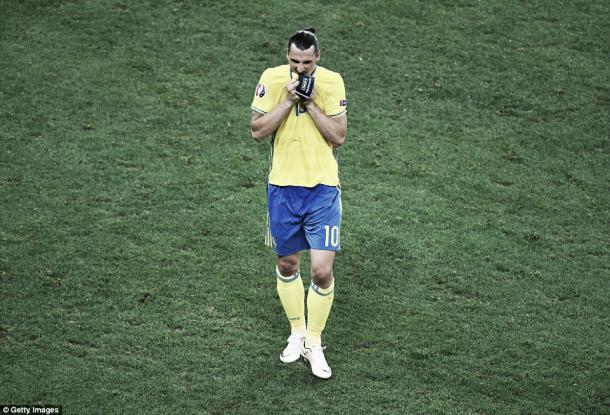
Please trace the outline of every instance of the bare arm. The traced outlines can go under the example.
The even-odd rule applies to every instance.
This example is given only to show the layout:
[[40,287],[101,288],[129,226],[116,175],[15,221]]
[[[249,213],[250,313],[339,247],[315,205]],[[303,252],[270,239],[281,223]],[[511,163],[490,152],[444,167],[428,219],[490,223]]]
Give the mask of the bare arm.
[[253,110],[250,124],[251,128],[251,135],[255,140],[260,142],[277,130],[283,120],[287,117],[299,98],[293,93],[298,84],[298,80],[292,80],[287,83],[288,96],[269,112],[264,114]]
[[347,124],[347,117],[345,113],[335,117],[330,117],[323,112],[314,102],[313,100],[309,100],[306,104],[307,111],[313,120],[319,131],[326,140],[335,147],[338,147],[344,144],[346,138]]

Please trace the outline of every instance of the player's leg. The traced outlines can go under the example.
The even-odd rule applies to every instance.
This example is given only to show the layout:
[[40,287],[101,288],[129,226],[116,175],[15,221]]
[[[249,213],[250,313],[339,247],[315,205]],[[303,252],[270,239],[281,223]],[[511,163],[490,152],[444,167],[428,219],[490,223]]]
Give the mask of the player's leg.
[[321,336],[330,313],[334,298],[334,287],[333,264],[335,255],[334,251],[311,249],[311,273],[312,279],[307,298],[308,322],[306,341],[306,346],[321,346]]
[[296,334],[303,337],[306,329],[304,309],[304,290],[303,283],[300,272],[300,253],[296,253],[288,256],[278,256],[276,272],[277,276],[277,292],[286,315],[291,325],[291,334]]
[[304,288],[300,273],[300,251],[309,248],[307,241],[300,223],[300,218],[294,215],[291,203],[294,199],[293,189],[269,185],[268,193],[269,219],[270,230],[277,256],[276,271],[277,290],[282,306],[291,326],[291,333],[286,348],[280,353],[280,359],[286,363],[298,360],[306,332],[306,325],[304,307]]
[[332,373],[331,369],[326,361],[321,343],[321,335],[324,329],[331,310],[334,297],[334,279],[332,271],[335,251],[319,250],[311,249],[312,277],[312,281],[307,296],[308,324],[306,337],[302,351],[302,355],[310,364],[312,373],[319,378],[327,379],[331,377]]
[[311,248],[311,270],[312,280],[307,297],[307,333],[302,355],[310,362],[313,375],[326,379],[331,376],[331,370],[325,359],[321,342],[321,337],[331,310],[334,298],[334,281],[333,268],[335,252],[340,249],[339,235],[341,220],[341,207],[340,192],[336,187],[321,186],[312,205],[311,214],[305,220],[306,235]]
[[305,294],[303,284],[300,273],[300,253],[296,253],[288,256],[278,256],[277,261],[276,273],[277,277],[277,290],[282,306],[291,326],[291,334],[287,341],[287,345],[280,355],[280,360],[285,363],[290,363],[299,359],[306,334],[306,328],[304,306],[304,298]]
[[321,334],[326,324],[334,298],[334,285],[333,266],[335,254],[340,248],[341,201],[339,188],[327,186],[318,186],[315,190],[315,195],[309,207],[311,213],[304,219],[306,236],[311,249],[311,272],[312,282],[308,294],[307,303],[308,317],[307,315],[308,326],[306,342],[308,346],[321,346]]

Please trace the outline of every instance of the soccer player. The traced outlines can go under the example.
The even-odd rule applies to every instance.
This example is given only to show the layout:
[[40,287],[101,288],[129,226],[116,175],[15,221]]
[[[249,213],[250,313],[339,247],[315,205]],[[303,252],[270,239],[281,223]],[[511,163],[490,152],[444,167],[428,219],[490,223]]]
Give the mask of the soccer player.
[[[274,247],[277,257],[276,270],[278,295],[291,327],[287,345],[280,355],[280,361],[287,363],[294,362],[301,356],[310,363],[312,373],[319,378],[328,379],[332,374],[325,358],[321,344],[321,335],[330,312],[334,296],[333,262],[340,245],[341,206],[336,149],[345,142],[347,126],[345,87],[341,75],[318,65],[320,49],[314,28],[294,32],[287,42],[287,64],[267,69],[263,73],[257,86],[252,104],[251,135],[259,142],[271,136],[271,166],[268,182],[268,244]],[[305,292],[300,271],[301,251],[310,251],[311,269],[311,283],[307,295],[307,320],[305,316]],[[295,93],[301,75],[314,76],[314,90],[309,99],[304,99]]]

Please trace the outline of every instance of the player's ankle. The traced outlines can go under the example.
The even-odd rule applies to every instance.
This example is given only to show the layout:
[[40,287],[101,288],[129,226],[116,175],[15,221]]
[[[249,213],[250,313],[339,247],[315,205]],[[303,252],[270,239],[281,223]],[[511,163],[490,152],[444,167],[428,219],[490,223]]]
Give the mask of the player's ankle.
[[321,347],[321,336],[311,335],[309,332],[306,336],[305,341],[305,347],[309,348],[314,347]]
[[306,335],[306,327],[305,325],[301,325],[303,326],[291,327],[291,335],[296,335],[300,337],[305,337]]

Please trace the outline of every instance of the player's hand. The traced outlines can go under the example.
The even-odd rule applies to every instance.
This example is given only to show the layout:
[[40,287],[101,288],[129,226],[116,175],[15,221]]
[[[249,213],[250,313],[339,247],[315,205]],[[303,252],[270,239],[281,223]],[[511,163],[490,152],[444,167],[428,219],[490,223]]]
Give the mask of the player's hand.
[[288,92],[288,99],[294,103],[298,102],[300,98],[299,97],[299,96],[295,94],[295,91],[299,83],[299,82],[298,78],[293,78],[286,83],[286,88]]
[[310,110],[312,106],[315,106],[314,99],[316,95],[316,92],[317,86],[314,85],[314,88],[309,99],[305,100],[301,99],[301,101],[305,107],[306,108],[309,110]]
[[309,99],[303,101],[306,103],[304,104],[313,103],[314,99],[316,95],[317,87],[317,85],[314,85],[314,87],[310,96]]

